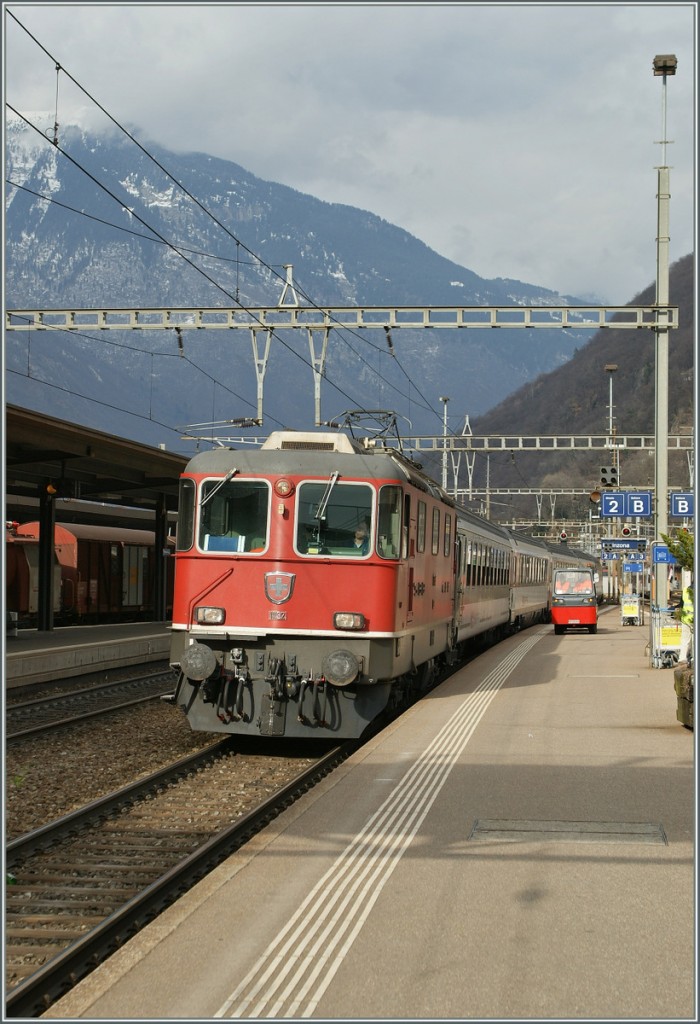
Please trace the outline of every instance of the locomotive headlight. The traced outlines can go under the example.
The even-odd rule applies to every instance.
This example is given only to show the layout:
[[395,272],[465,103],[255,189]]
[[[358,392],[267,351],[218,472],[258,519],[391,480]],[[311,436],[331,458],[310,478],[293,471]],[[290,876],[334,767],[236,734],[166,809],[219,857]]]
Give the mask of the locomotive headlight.
[[180,667],[187,678],[196,681],[204,681],[216,670],[217,662],[214,652],[206,645],[198,643],[193,643],[185,648],[180,659]]
[[324,657],[322,664],[322,672],[327,681],[338,687],[347,686],[357,678],[360,670],[360,665],[358,659],[352,652],[345,650],[337,650]]
[[358,631],[365,629],[366,625],[365,617],[362,613],[340,612],[334,613],[334,625],[336,629]]
[[195,621],[200,624],[215,624],[219,625],[225,623],[225,609],[218,607],[200,606],[195,609]]

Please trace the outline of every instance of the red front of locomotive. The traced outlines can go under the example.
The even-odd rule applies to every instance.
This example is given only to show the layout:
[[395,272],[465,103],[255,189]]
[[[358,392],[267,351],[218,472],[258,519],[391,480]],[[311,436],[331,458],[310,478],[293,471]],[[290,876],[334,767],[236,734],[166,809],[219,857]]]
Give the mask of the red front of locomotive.
[[406,570],[400,559],[402,494],[398,480],[358,474],[366,460],[356,455],[320,457],[304,453],[291,462],[277,453],[212,452],[195,457],[182,480],[176,557],[172,661],[181,671],[177,701],[185,706],[193,729],[271,735],[358,735],[385,704],[401,653],[394,637],[406,626],[407,602],[398,598]]
[[[261,477],[236,481],[235,488],[245,488],[256,503],[256,517],[261,521],[260,506],[270,504],[269,521],[257,523],[258,533],[240,533],[226,524],[216,527],[202,517],[198,541],[184,552],[178,539],[173,624],[177,630],[204,627],[209,634],[280,629],[286,632],[303,631],[306,635],[338,629],[333,616],[342,611],[361,611],[367,630],[392,633],[395,628],[396,562],[379,558],[369,540],[370,522],[350,522],[340,530],[320,524],[298,522],[297,487],[314,488],[313,503],[320,487],[288,475],[274,482],[284,491],[280,494],[271,480]],[[339,497],[350,487],[361,487],[368,499],[361,512],[371,518],[371,484],[338,484]],[[186,477],[183,484],[191,483],[206,497],[213,481],[203,477]],[[360,543],[365,529],[367,538],[364,552]]]
[[586,567],[567,566],[555,569],[553,574],[551,618],[556,634],[562,634],[568,629],[586,629],[591,633],[597,633],[597,599],[593,569]]

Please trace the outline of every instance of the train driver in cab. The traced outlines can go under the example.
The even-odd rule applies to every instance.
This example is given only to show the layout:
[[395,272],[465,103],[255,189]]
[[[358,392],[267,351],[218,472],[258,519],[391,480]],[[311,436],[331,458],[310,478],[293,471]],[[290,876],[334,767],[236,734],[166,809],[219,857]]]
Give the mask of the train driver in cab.
[[369,550],[369,532],[366,524],[362,523],[358,525],[355,531],[354,538],[354,553],[361,555],[367,554]]

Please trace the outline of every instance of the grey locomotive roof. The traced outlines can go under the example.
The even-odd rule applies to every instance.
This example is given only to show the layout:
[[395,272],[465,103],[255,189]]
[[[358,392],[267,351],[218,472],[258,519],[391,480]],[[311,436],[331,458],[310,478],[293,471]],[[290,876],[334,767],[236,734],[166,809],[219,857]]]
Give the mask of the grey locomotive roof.
[[365,448],[345,435],[283,431],[273,433],[260,449],[239,449],[217,448],[194,456],[185,468],[186,473],[216,474],[225,473],[235,466],[240,474],[308,474],[321,477],[339,470],[341,477],[389,478],[420,481],[424,488],[437,494],[442,489],[416,466],[412,466],[397,452],[387,449]]
[[197,454],[188,464],[184,472],[202,474],[224,474],[235,466],[240,474],[284,475],[309,474],[315,476],[329,475],[337,469],[341,476],[377,478],[408,478],[401,466],[388,455],[375,453],[353,454],[342,452],[325,452],[302,450],[287,451],[269,450],[218,449]]

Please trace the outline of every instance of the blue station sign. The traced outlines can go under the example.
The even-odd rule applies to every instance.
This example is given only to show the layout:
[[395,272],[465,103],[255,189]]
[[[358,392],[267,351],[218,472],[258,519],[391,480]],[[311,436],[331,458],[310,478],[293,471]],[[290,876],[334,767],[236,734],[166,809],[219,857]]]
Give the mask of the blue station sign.
[[646,539],[641,539],[602,538],[601,543],[602,551],[637,551],[646,549]]
[[601,517],[627,517],[652,518],[652,495],[650,491],[627,492],[617,491],[603,491],[601,497],[601,504],[600,513]]
[[694,493],[672,493],[670,496],[670,515],[676,517],[694,517]]
[[653,564],[676,564],[676,560],[669,550],[668,546],[661,544],[655,544],[652,549],[653,555]]
[[644,492],[626,492],[625,496],[626,504],[626,515],[631,517],[650,518],[652,514],[652,496],[650,491]]
[[642,573],[644,568],[643,563],[639,562],[623,562],[623,571],[631,573]]
[[604,491],[601,496],[601,500],[600,513],[601,517],[622,517],[625,515],[624,500],[624,492]]

